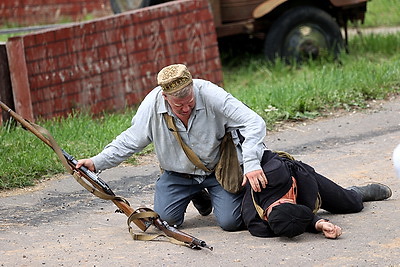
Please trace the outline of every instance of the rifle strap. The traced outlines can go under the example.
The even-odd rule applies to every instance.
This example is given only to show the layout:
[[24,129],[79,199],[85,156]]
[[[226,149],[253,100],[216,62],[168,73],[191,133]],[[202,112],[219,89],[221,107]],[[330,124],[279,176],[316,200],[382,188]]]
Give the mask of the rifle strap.
[[132,213],[128,218],[127,220],[128,228],[129,232],[134,240],[149,241],[153,240],[159,237],[164,237],[166,238],[172,243],[180,245],[187,246],[187,244],[172,237],[170,237],[164,233],[157,234],[139,233],[135,233],[130,225],[133,220],[145,220],[150,221],[155,219],[159,217],[157,213],[152,210],[148,208],[141,208],[147,210],[145,211]]
[[163,113],[164,118],[167,124],[168,128],[173,130],[172,132],[173,134],[176,138],[178,142],[181,146],[184,152],[188,158],[196,167],[205,171],[206,172],[212,172],[213,170],[208,169],[201,161],[200,159],[190,147],[185,143],[183,141],[176,127],[173,117],[171,116],[167,113]]

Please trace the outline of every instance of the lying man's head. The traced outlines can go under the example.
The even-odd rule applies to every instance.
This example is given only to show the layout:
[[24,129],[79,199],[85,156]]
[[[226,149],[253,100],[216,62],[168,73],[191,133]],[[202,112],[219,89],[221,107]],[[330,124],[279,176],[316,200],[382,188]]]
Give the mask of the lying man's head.
[[272,208],[272,209],[268,216],[268,222],[272,230],[276,235],[281,236],[285,236],[290,238],[304,233],[308,225],[313,221],[314,215],[311,210],[311,209],[306,206],[297,204],[286,203],[282,203]]

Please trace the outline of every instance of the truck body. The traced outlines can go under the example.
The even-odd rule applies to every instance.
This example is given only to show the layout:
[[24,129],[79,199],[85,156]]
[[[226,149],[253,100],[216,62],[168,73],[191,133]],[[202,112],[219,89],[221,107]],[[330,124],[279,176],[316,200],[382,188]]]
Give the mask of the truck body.
[[[213,13],[217,36],[220,39],[231,36],[245,35],[262,40],[264,55],[269,60],[273,60],[279,57],[286,60],[302,60],[306,58],[317,58],[322,56],[331,55],[337,56],[343,48],[347,47],[348,39],[347,30],[349,23],[357,24],[363,23],[367,9],[367,0],[238,0],[209,0]],[[110,0],[113,9],[116,13],[135,8],[139,8],[169,2],[165,0]]]

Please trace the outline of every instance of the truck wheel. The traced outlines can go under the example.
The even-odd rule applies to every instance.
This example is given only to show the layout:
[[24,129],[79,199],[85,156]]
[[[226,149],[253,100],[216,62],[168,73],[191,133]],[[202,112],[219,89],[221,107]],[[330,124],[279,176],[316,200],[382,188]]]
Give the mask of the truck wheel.
[[339,26],[329,14],[322,10],[311,6],[300,6],[292,9],[286,12],[273,23],[265,38],[264,47],[264,53],[267,59],[272,61],[279,57],[288,63],[294,61],[299,62],[310,58],[314,59],[322,57],[337,56],[343,46],[343,38]]

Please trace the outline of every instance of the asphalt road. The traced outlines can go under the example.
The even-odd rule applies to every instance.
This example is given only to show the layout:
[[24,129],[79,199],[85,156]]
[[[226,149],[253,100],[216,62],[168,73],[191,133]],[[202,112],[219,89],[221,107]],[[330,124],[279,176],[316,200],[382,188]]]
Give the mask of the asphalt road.
[[[303,266],[392,266],[400,264],[400,180],[396,178],[391,160],[393,150],[400,141],[400,96],[386,102],[376,103],[370,109],[330,116],[324,119],[284,125],[278,130],[268,134],[265,142],[272,150],[284,150],[293,154],[296,158],[313,166],[319,172],[344,186],[358,185],[373,181],[384,183],[392,188],[393,196],[385,201],[365,203],[364,211],[356,214],[336,215],[320,211],[324,216],[342,227],[343,235],[337,240],[326,239],[320,234],[306,233],[293,239],[283,238],[272,238],[266,239],[253,237],[247,231],[225,232],[216,226],[213,215],[201,217],[190,204],[182,230],[205,241],[215,250],[194,250],[164,241],[134,241],[128,232],[125,215],[113,213],[116,207],[110,202],[96,198],[84,189],[70,176],[57,177],[34,188],[0,193],[0,266],[139,266],[148,265],[171,266],[258,266],[280,265]],[[134,208],[145,206],[152,208],[153,187],[159,171],[154,157],[137,167],[122,166],[103,172],[101,176],[117,194],[126,197]],[[151,232],[158,232],[152,227]]]

